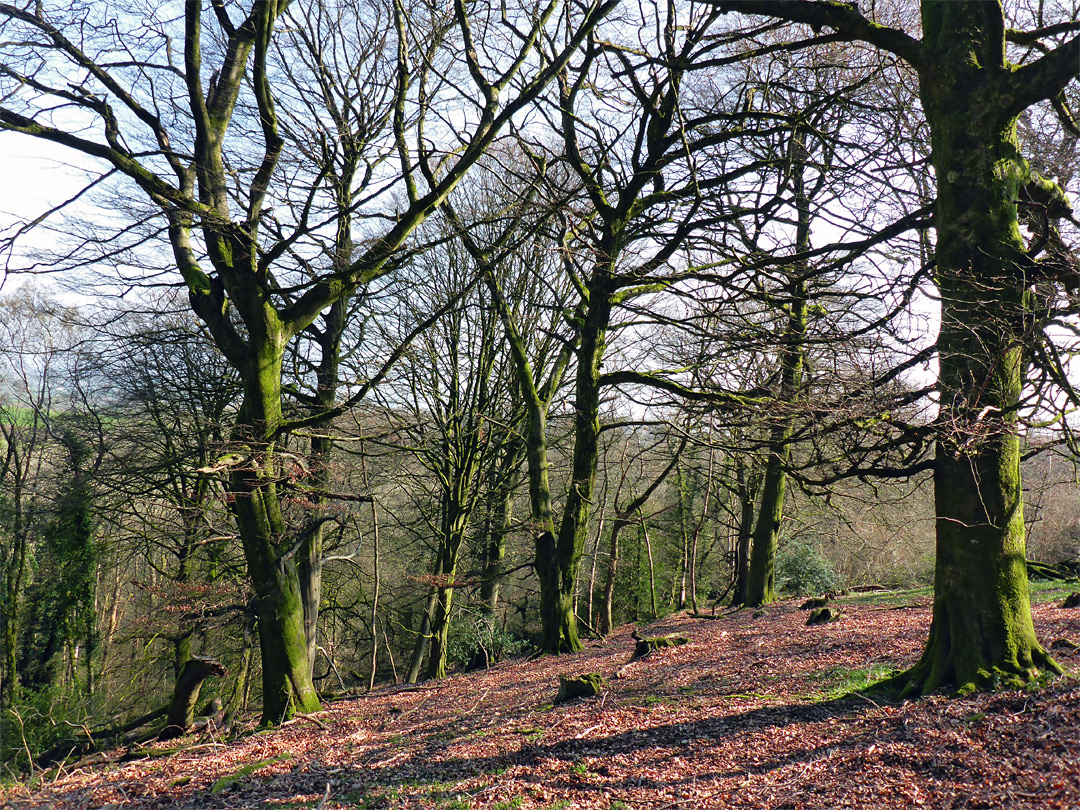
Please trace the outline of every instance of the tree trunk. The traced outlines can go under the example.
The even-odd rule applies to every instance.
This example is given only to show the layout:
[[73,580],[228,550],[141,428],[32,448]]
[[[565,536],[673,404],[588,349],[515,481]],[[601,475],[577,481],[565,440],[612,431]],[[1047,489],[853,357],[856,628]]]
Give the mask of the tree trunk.
[[[778,420],[771,429],[760,507],[755,527],[750,557],[748,593],[745,605],[758,606],[776,601],[775,578],[775,560],[783,513],[786,484],[786,471],[790,457],[789,441],[793,428],[794,414],[782,412],[797,398],[802,378],[807,320],[808,296],[806,277],[807,265],[805,259],[797,259],[789,270],[787,312],[787,321],[781,340],[781,364]],[[797,219],[795,249],[801,254],[810,248],[810,207],[805,191],[804,173],[808,156],[802,131],[794,130],[790,136],[791,180]]]
[[[267,348],[258,360],[241,371],[245,390],[232,440],[244,458],[232,468],[228,492],[244,551],[248,570],[254,589],[262,662],[263,722],[269,724],[283,723],[297,711],[310,712],[321,708],[312,680],[305,623],[304,601],[296,561],[296,554],[281,509],[278,482],[283,474],[276,451],[275,432],[282,421],[280,388],[281,351]],[[282,343],[268,337],[261,345]]]
[[1017,408],[1021,402],[1027,322],[1026,291],[1032,266],[1018,228],[1017,201],[1035,177],[1018,150],[1011,73],[1004,65],[1003,26],[986,25],[999,11],[982,3],[923,1],[923,22],[930,55],[922,72],[920,93],[932,133],[932,156],[938,185],[936,267],[943,319],[937,345],[940,360],[938,436],[935,459],[936,535],[937,548],[933,616],[928,642],[920,661],[899,679],[906,693],[928,693],[950,684],[962,692],[1029,681],[1039,667],[1059,671],[1036,638],[1031,616],[1026,566]]
[[733,605],[749,605],[749,561],[753,533],[757,487],[757,476],[747,471],[745,463],[740,459],[737,463],[736,473],[737,479],[737,496],[739,500],[740,512],[735,548]]
[[373,567],[373,592],[370,628],[371,626],[372,645],[368,691],[373,689],[376,677],[378,645],[377,636],[378,625],[377,620],[381,585],[379,529],[377,505],[373,497],[371,504],[372,508]]
[[596,581],[596,577],[599,555],[599,547],[601,542],[606,520],[602,513],[598,521],[596,536],[593,546],[590,565],[590,570],[586,609],[589,623],[594,626],[597,623],[594,615],[594,601]]
[[194,657],[187,660],[176,682],[169,710],[167,724],[159,736],[163,741],[184,735],[194,722],[195,711],[202,684],[206,678],[212,676],[225,677],[228,673],[224,666],[217,661],[209,658]]
[[690,600],[693,613],[697,614],[699,610],[697,593],[698,571],[699,543],[701,533],[708,518],[710,505],[713,495],[714,465],[714,451],[710,449],[709,461],[707,472],[706,486],[703,500],[701,517],[694,528],[692,535],[690,547],[690,563],[689,567],[690,581]]
[[649,591],[650,597],[651,619],[655,619],[658,614],[656,596],[655,567],[650,536],[645,521],[642,519],[639,524],[643,541],[646,549],[649,574]]
[[[318,642],[318,621],[320,605],[325,532],[327,525],[322,519],[321,508],[324,498],[317,492],[310,496],[312,526],[308,529],[298,553],[298,574],[302,599],[309,671],[313,674]],[[320,349],[319,363],[316,369],[316,388],[313,411],[320,412],[328,410],[336,404],[339,380],[341,344],[347,321],[348,297],[335,301],[323,316],[322,331],[312,329]],[[330,463],[334,440],[315,434],[311,439],[311,482],[315,490],[330,490]],[[338,223],[335,266],[343,270],[351,259],[352,243],[350,232],[351,219],[343,213],[350,209],[347,196],[337,200],[338,211],[343,215]],[[346,183],[353,173],[347,167],[345,173]]]
[[506,441],[502,450],[503,456],[498,465],[490,467],[493,479],[489,490],[494,500],[494,506],[489,516],[481,591],[481,599],[488,617],[493,618],[497,609],[503,566],[506,550],[506,539],[513,527],[513,498],[520,478],[522,461],[525,455],[525,443],[517,436]]
[[447,675],[447,645],[460,551],[469,522],[470,508],[467,501],[472,482],[478,471],[478,464],[468,463],[453,466],[447,458],[443,478],[446,488],[443,498],[438,554],[435,570],[436,584],[434,592],[435,599],[431,615],[427,675],[431,679],[441,679]]
[[[540,587],[540,609],[542,628],[541,647],[548,652],[571,652],[581,649],[571,603],[574,587],[573,572],[576,561],[571,553],[567,559],[560,559],[556,553],[560,546],[566,551],[566,544],[556,543],[547,446],[546,421],[551,397],[557,389],[569,359],[570,342],[566,344],[552,365],[548,380],[542,388],[538,386],[528,356],[526,342],[519,331],[510,308],[489,265],[485,280],[504,326],[527,416],[526,454],[532,519],[535,529],[535,555],[534,564]],[[569,574],[569,590],[565,588],[565,574]],[[568,541],[572,552],[573,542],[572,536]]]
[[752,537],[747,582],[747,597],[744,603],[748,606],[759,606],[776,601],[775,578],[775,560],[782,518],[786,484],[786,467],[789,456],[789,449],[786,442],[790,428],[785,424],[776,429],[771,442],[762,489],[760,506]]
[[547,652],[566,653],[582,650],[573,603],[578,565],[587,538],[590,510],[599,457],[599,438],[600,370],[606,346],[606,335],[611,313],[612,290],[606,281],[607,268],[594,270],[596,280],[590,286],[589,304],[582,327],[575,387],[575,442],[571,477],[557,539],[545,538],[538,545],[537,559],[541,588],[542,646]]
[[609,551],[605,577],[604,592],[599,611],[599,625],[598,632],[603,636],[609,635],[613,628],[613,601],[619,554],[618,538],[622,528],[629,523],[625,520],[617,517],[612,523],[609,541]]
[[677,577],[673,580],[671,604],[678,610],[684,609],[686,605],[687,593],[687,577],[692,566],[690,558],[691,532],[689,527],[690,513],[690,496],[687,490],[687,483],[680,467],[676,465],[676,477],[675,481],[679,523],[680,552],[679,571]]
[[446,677],[447,671],[447,648],[450,619],[454,593],[454,587],[436,589],[435,611],[431,626],[428,662],[426,677],[430,679],[441,679]]
[[438,596],[437,589],[432,588],[429,594],[428,601],[422,614],[421,623],[405,679],[406,684],[416,684],[419,680],[423,661],[426,654],[431,636],[431,618],[435,611]]

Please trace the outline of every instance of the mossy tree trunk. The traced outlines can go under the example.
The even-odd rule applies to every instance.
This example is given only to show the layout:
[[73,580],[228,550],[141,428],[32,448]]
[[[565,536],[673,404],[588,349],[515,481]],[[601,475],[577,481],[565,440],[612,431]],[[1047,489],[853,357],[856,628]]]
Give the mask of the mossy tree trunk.
[[[721,9],[768,15],[834,30],[836,38],[868,42],[905,60],[919,73],[921,100],[930,129],[937,187],[935,269],[943,313],[939,340],[939,430],[935,454],[936,544],[935,594],[932,623],[926,649],[916,665],[894,681],[908,693],[928,693],[949,684],[961,691],[1029,680],[1039,667],[1058,669],[1035,637],[1031,616],[1025,558],[1018,416],[1022,404],[1024,347],[1033,337],[1027,304],[1030,283],[1054,278],[1053,263],[1025,245],[1019,229],[1018,203],[1032,201],[1043,217],[1061,216],[1069,206],[1059,188],[1036,175],[1018,151],[1016,117],[1036,102],[1057,99],[1068,83],[1080,77],[1080,36],[1054,47],[1041,42],[1058,30],[1053,25],[1033,33],[1007,31],[1000,0],[921,0],[923,40],[865,19],[854,5],[783,0],[716,0]],[[1006,38],[1037,45],[1040,57],[1025,66],[1012,65],[1006,57]]]
[[581,326],[575,385],[575,434],[571,478],[564,505],[558,534],[541,554],[538,546],[537,566],[541,587],[542,646],[547,652],[564,653],[582,650],[573,604],[578,567],[586,542],[599,456],[600,418],[600,367],[604,356],[614,290],[607,277],[608,273],[601,269],[590,284],[588,306]]
[[262,667],[263,721],[276,724],[290,718],[296,711],[309,712],[319,710],[318,697],[312,681],[305,624],[304,600],[299,577],[295,543],[282,511],[279,487],[284,474],[277,451],[276,433],[282,424],[280,383],[284,333],[273,313],[269,311],[264,322],[265,333],[260,341],[251,341],[250,359],[239,367],[244,385],[244,396],[231,439],[244,457],[229,475],[228,495],[243,546],[248,572],[254,588]]
[[1038,668],[1058,669],[1036,639],[1031,616],[1026,567],[1018,410],[1021,405],[1025,348],[1032,338],[1027,289],[1038,275],[1019,231],[1017,205],[1037,179],[1019,152],[1015,121],[1024,107],[1017,99],[1025,90],[1004,58],[1004,25],[998,4],[936,1],[922,3],[925,53],[920,93],[932,133],[932,157],[937,181],[935,273],[943,312],[938,342],[940,406],[934,477],[936,504],[936,567],[932,627],[923,657],[904,677],[906,693],[928,693],[949,684],[963,691],[1028,680]]
[[465,501],[472,493],[471,480],[475,475],[475,469],[470,472],[463,472],[453,484],[453,490],[444,494],[439,542],[435,567],[436,584],[432,587],[435,597],[431,616],[427,676],[432,679],[444,678],[447,673],[447,646],[460,551],[468,525],[471,506]]
[[[543,647],[549,652],[562,652],[580,649],[572,606],[573,587],[571,583],[569,599],[563,601],[560,583],[560,568],[556,556],[555,526],[549,472],[547,433],[547,413],[553,396],[558,389],[570,359],[574,340],[567,340],[551,362],[544,382],[539,384],[529,354],[529,346],[489,262],[486,266],[485,281],[503,325],[525,414],[524,452],[528,474],[529,494],[534,534],[535,564],[541,587],[541,610]],[[474,256],[481,257],[473,247]]]

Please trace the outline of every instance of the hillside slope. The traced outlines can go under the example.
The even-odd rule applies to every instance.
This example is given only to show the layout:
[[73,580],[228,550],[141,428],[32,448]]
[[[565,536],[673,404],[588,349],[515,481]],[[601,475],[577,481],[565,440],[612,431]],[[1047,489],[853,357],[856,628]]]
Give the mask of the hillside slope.
[[[384,688],[363,697],[334,703],[311,719],[223,743],[206,736],[179,753],[54,772],[32,791],[22,788],[0,794],[14,808],[321,808],[736,808],[1080,807],[1080,684],[1073,678],[1061,678],[1035,691],[899,702],[862,697],[832,698],[873,674],[912,663],[926,637],[929,612],[926,598],[901,597],[898,603],[848,600],[838,622],[809,628],[797,602],[780,603],[756,618],[747,610],[706,621],[678,615],[648,627],[649,634],[680,632],[691,642],[628,664],[634,644],[629,626],[577,656],[506,662],[486,672],[460,675],[414,689]],[[1080,611],[1045,603],[1034,608],[1037,629],[1046,644],[1062,638],[1080,642]],[[602,672],[608,688],[598,697],[552,706],[560,675],[590,672]],[[1060,648],[1057,659],[1072,671],[1080,669],[1078,651]]]

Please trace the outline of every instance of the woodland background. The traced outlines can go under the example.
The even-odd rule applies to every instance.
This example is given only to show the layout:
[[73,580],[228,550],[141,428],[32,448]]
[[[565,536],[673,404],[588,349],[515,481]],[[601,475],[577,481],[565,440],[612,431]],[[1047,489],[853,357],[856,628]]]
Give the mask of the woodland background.
[[[7,272],[0,307],[1,759],[14,770],[81,730],[121,724],[168,704],[188,663],[210,657],[229,673],[206,681],[201,697],[220,697],[226,718],[259,707],[269,723],[318,707],[318,696],[430,679],[537,649],[567,653],[625,623],[868,586],[910,588],[935,582],[935,469],[944,443],[976,456],[993,424],[1020,443],[1026,558],[1069,570],[1080,558],[1080,493],[1076,481],[1071,354],[1076,350],[1077,221],[1069,206],[1080,189],[1075,77],[1066,69],[1010,120],[1023,182],[1007,202],[1025,263],[1004,264],[1024,314],[990,281],[970,328],[1012,336],[1000,355],[1025,375],[1008,407],[968,403],[963,431],[938,372],[944,267],[935,258],[936,176],[916,70],[856,26],[862,16],[919,35],[936,3],[879,2],[791,25],[709,4],[350,3],[215,3],[168,7],[0,5],[0,125],[78,152],[87,190],[49,210],[5,218],[0,238]],[[1080,5],[1028,0],[1007,4],[956,3],[955,42],[996,36],[1015,66],[1075,50]]]

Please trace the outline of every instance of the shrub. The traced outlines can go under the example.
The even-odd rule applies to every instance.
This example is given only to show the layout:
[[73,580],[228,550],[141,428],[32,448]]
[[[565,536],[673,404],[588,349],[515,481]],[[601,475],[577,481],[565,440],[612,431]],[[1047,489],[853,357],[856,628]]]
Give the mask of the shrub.
[[494,663],[507,657],[521,653],[530,646],[527,641],[507,631],[498,625],[496,618],[475,609],[463,608],[456,616],[449,629],[447,647],[447,655],[450,665],[458,667],[476,667],[476,662],[485,656],[488,664]]
[[776,561],[777,585],[780,591],[798,595],[820,594],[837,589],[838,579],[836,573],[828,559],[805,537],[795,537],[779,550]]

